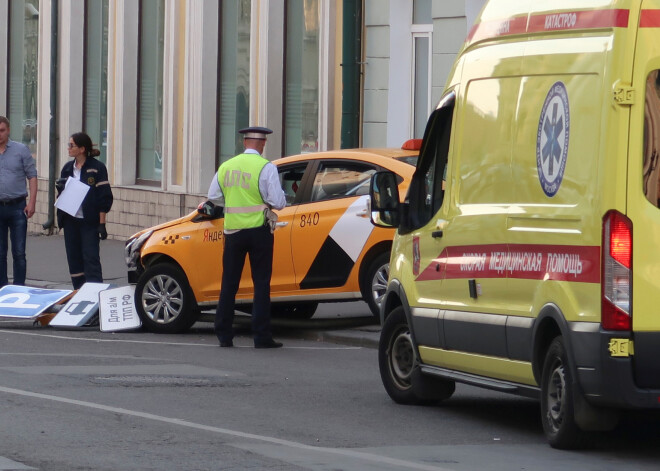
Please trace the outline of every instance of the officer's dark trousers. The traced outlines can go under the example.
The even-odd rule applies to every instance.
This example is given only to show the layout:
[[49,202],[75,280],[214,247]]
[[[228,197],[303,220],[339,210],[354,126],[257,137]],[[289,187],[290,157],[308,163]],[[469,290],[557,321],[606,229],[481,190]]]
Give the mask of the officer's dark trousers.
[[97,230],[97,225],[86,223],[83,219],[70,217],[67,217],[64,227],[64,236],[67,259],[71,278],[74,289],[78,289],[86,282],[103,282],[100,258],[99,236]]
[[272,337],[270,325],[270,285],[272,270],[273,248],[274,239],[267,225],[255,228],[245,229],[238,232],[224,236],[223,270],[219,304],[217,308],[215,320],[215,332],[220,342],[232,341],[234,334],[232,325],[234,320],[235,299],[246,258],[249,254],[254,291],[254,295],[252,311],[252,331],[255,344],[270,340]]

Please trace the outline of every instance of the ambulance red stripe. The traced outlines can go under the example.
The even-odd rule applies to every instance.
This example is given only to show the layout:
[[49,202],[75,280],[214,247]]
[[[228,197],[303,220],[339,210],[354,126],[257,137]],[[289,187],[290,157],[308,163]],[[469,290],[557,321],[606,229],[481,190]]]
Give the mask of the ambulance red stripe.
[[639,26],[642,28],[655,28],[660,27],[660,10],[654,9],[656,10],[645,9],[647,10],[642,10],[640,18],[640,22]]
[[534,15],[529,17],[525,16],[483,22],[473,26],[467,38],[468,42],[503,36],[518,34],[581,29],[627,28],[629,21],[629,10],[623,9],[608,9],[606,10],[569,11]]
[[458,246],[448,247],[426,267],[418,277],[416,281],[426,281],[447,279],[488,278],[505,278],[564,281],[595,283],[600,282],[600,246],[590,246],[541,245],[525,244],[492,244],[488,245]]
[[527,32],[535,32],[554,31],[578,29],[594,29],[611,28],[615,27],[624,28],[628,27],[629,14],[629,10],[617,9],[607,10],[579,11],[537,15],[531,17]]

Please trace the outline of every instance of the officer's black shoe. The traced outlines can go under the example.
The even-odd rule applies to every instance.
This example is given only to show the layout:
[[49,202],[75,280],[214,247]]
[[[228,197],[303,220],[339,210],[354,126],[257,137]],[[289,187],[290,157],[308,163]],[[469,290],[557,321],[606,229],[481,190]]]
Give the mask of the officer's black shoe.
[[283,346],[283,343],[275,341],[276,340],[270,339],[269,340],[263,341],[255,342],[255,348],[279,348]]
[[220,347],[233,347],[233,341],[231,340],[227,341],[220,341]]

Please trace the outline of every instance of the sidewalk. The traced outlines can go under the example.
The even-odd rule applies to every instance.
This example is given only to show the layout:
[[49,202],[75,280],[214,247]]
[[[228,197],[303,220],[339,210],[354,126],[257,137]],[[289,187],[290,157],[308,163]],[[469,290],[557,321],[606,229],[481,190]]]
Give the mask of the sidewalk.
[[[27,267],[27,274],[26,285],[35,287],[55,289],[72,289],[67,262],[63,235],[57,235],[28,234],[26,245]],[[100,242],[100,251],[104,282],[123,286],[128,284],[126,265],[124,259],[124,241],[116,240],[106,240]],[[13,277],[13,263],[11,257],[11,250],[8,252],[8,269],[10,282]]]
[[[27,285],[41,288],[56,289],[72,289],[65,252],[64,239],[62,234],[48,236],[40,234],[28,234],[26,246],[27,262]],[[345,310],[348,306],[344,303],[320,304],[319,312],[310,322],[300,321],[294,326],[290,320],[273,319],[273,328],[287,329],[287,334],[293,333],[300,338],[319,341],[325,341],[347,345],[371,348],[377,348],[380,331],[380,325],[365,325],[356,318],[356,326],[332,330],[328,328],[327,319],[335,317],[329,312],[338,309]],[[106,240],[100,242],[101,252],[101,260],[104,282],[124,286],[128,285],[127,270],[124,258],[124,240]],[[8,269],[10,282],[14,275],[10,249],[8,255]]]

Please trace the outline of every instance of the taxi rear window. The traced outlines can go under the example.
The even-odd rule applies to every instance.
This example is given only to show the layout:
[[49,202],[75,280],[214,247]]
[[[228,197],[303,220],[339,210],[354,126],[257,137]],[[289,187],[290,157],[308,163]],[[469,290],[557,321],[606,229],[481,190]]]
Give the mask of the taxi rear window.
[[397,160],[402,161],[416,167],[418,159],[418,158],[417,154],[413,156],[408,156],[400,157],[396,158]]

